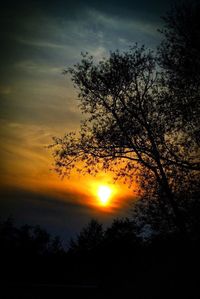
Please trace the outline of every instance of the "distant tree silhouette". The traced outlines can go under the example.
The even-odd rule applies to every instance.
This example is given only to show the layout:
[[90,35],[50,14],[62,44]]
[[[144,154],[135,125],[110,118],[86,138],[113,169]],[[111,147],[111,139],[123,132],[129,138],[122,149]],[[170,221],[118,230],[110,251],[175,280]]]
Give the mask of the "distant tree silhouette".
[[135,227],[132,221],[131,221],[127,218],[123,219],[115,219],[111,225],[112,226],[108,227],[105,233],[104,239],[106,243],[112,247],[117,251],[121,250],[122,251],[126,251],[130,249],[132,251],[134,246],[137,244],[138,240],[136,233]]
[[24,256],[22,255],[29,256],[43,256],[53,254],[55,255],[63,252],[63,247],[59,237],[51,237],[49,233],[44,229],[37,225],[37,226],[24,225],[20,227],[16,227],[14,220],[10,217],[4,221],[0,222],[0,250],[2,254],[7,256],[12,254],[17,255]]
[[46,254],[44,253],[48,252],[48,248],[50,241],[50,235],[46,232],[47,231],[43,229],[39,226],[35,226],[33,230],[33,245],[35,252],[37,252],[39,254]]
[[0,245],[0,250],[2,253],[3,254],[5,253],[9,255],[11,252],[15,252],[15,251],[17,248],[17,229],[14,224],[14,219],[11,217],[10,217],[4,221],[3,220],[0,224],[0,241],[1,247]]
[[33,241],[32,228],[31,226],[26,224],[27,225],[23,225],[19,230],[18,228],[18,242],[17,240],[18,246],[18,251],[22,253],[20,254],[28,255],[33,254],[34,250],[33,245]]
[[6,220],[0,222],[0,256],[1,272],[0,277],[1,281],[5,281],[8,283],[15,283],[19,282],[21,283],[30,282],[32,283],[36,281],[41,282],[54,280],[55,281],[62,281],[64,276],[65,270],[63,266],[62,266],[65,261],[66,252],[64,250],[60,240],[58,237],[52,237],[43,229],[39,226],[24,225],[18,228],[13,219],[10,217]]
[[102,224],[101,224],[97,221],[93,219],[87,224],[86,228],[85,226],[78,235],[76,239],[72,239],[69,246],[69,251],[71,252],[80,254],[85,253],[90,253],[98,248],[101,243],[103,239],[103,231]]
[[[81,297],[94,289],[86,286],[95,286],[94,290],[100,299],[105,294],[111,293],[124,297],[127,290],[127,298],[132,290],[135,296],[142,298],[169,298],[172,294],[182,298],[199,298],[199,278],[196,274],[200,266],[200,260],[199,256],[200,242],[199,233],[190,238],[182,239],[176,231],[166,229],[160,234],[149,235],[148,227],[141,224],[144,230],[140,230],[132,219],[116,219],[104,230],[99,222],[93,219],[83,228],[66,252],[62,248],[59,237],[53,238],[39,226],[34,227],[27,225],[16,227],[13,218],[0,222],[0,245],[1,281],[6,287],[7,298],[22,297],[26,299],[27,295],[35,298],[36,289],[41,292],[44,298],[57,296],[59,291],[63,291],[63,284],[65,290],[73,296],[78,291]],[[139,218],[133,219],[149,223],[155,230],[154,222],[163,222],[161,227],[167,224],[162,219],[159,208],[152,206],[160,203],[157,201],[149,203],[149,208],[144,205],[148,202],[139,200],[140,205],[136,213]],[[188,206],[189,214],[195,216],[194,225],[199,232],[199,201],[193,200],[194,205]],[[145,215],[146,219],[140,218]]]
[[71,239],[68,249],[67,256],[71,266],[70,275],[71,279],[77,281],[82,284],[95,283],[99,280],[101,263],[102,261],[102,254],[103,254],[102,250],[103,236],[104,234],[102,226],[97,220],[93,219],[82,229],[76,238]]
[[61,240],[59,236],[57,236],[53,238],[49,247],[50,252],[51,254],[60,256],[60,255],[62,256],[63,255],[65,251],[64,252],[63,246]]

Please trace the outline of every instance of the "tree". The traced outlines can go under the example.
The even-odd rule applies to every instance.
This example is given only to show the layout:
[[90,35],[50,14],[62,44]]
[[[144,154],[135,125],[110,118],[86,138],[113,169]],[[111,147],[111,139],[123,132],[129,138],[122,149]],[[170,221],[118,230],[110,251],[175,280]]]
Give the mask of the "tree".
[[111,249],[111,253],[113,254],[113,250],[114,251],[119,254],[119,252],[124,252],[125,255],[129,253],[130,252],[132,253],[134,247],[136,248],[139,242],[139,239],[136,234],[136,228],[133,223],[132,221],[131,221],[127,218],[123,219],[114,219],[114,220],[111,226],[107,228],[105,232],[104,241],[107,247]]
[[171,103],[173,99],[169,90],[169,85],[166,85],[163,73],[158,71],[157,58],[152,51],[136,45],[128,51],[121,53],[119,51],[111,52],[109,57],[95,63],[92,56],[84,54],[81,62],[66,72],[71,74],[72,80],[79,91],[78,97],[82,111],[88,118],[82,123],[79,135],[73,133],[67,134],[62,138],[54,138],[55,153],[55,168],[62,175],[68,174],[79,162],[83,163],[82,170],[91,173],[97,172],[99,164],[105,170],[113,170],[117,176],[140,176],[142,184],[153,194],[159,194],[159,198],[172,209],[174,221],[181,231],[185,231],[184,222],[174,194],[179,181],[186,177],[193,175],[199,168],[199,163],[196,157],[191,137],[186,134],[181,117],[177,116],[177,111]]
[[170,216],[172,212],[166,204],[158,199],[156,196],[143,196],[142,198],[134,203],[132,210],[132,217],[136,232],[138,237],[145,241],[150,240],[157,236],[167,235],[176,231],[174,224],[173,217]]
[[63,248],[62,242],[59,236],[56,236],[52,239],[50,247],[49,250],[50,248],[50,253],[53,255],[57,256],[61,256],[64,255],[64,251],[65,252]]
[[69,252],[72,253],[84,254],[85,253],[91,253],[97,250],[99,246],[100,246],[103,239],[103,231],[102,224],[101,224],[97,221],[93,219],[88,223],[88,225],[87,226],[83,228],[77,237],[76,241],[72,239],[69,248]]
[[165,72],[165,85],[168,86],[168,97],[172,97],[168,104],[173,105],[173,114],[176,110],[176,117],[181,121],[181,125],[185,127],[185,132],[190,132],[190,139],[192,135],[193,140],[199,144],[200,140],[199,130],[200,98],[200,41],[199,37],[200,27],[200,3],[196,1],[185,1],[182,5],[174,6],[163,19],[164,19],[164,28],[160,31],[163,35],[163,39],[159,48],[159,64]]

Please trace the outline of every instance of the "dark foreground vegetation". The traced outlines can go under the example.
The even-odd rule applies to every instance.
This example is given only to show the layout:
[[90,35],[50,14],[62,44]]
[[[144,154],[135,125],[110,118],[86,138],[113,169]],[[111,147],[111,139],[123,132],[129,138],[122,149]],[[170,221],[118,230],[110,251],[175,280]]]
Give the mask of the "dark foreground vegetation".
[[92,219],[82,230],[77,237],[72,240],[67,249],[64,249],[58,237],[53,238],[44,230],[39,227],[33,227],[26,225],[20,228],[15,227],[12,218],[0,223],[0,242],[1,286],[1,298],[61,298],[64,293],[66,298],[103,298],[110,296],[129,298],[200,298],[200,278],[199,274],[200,264],[200,222],[199,217],[200,207],[195,205],[190,223],[188,222],[188,233],[184,236],[175,228],[170,230],[163,214],[163,220],[154,227],[154,213],[148,209],[142,211],[137,207],[137,215],[129,219],[117,219],[113,221],[112,225],[104,230],[101,224]]

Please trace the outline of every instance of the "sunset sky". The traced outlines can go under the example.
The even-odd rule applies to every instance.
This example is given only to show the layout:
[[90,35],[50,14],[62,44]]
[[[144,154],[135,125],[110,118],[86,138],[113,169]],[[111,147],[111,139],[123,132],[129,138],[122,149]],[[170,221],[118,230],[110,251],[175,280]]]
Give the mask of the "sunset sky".
[[[52,136],[61,136],[66,132],[78,130],[80,121],[82,117],[77,105],[75,91],[69,77],[62,74],[63,70],[79,61],[81,52],[90,52],[97,60],[109,55],[110,50],[127,50],[133,43],[144,44],[150,48],[156,49],[161,37],[157,29],[162,26],[161,16],[170,8],[170,1],[146,0],[124,1],[120,0],[104,1],[90,0],[80,1],[31,1],[16,1],[16,4],[1,4],[1,68],[0,91],[0,157],[1,161],[0,170],[1,189],[0,194],[0,217],[4,219],[11,214],[19,224],[39,224],[51,232],[68,237],[79,231],[82,226],[88,222],[90,218],[95,218],[106,224],[111,222],[114,217],[127,216],[130,204],[136,198],[135,185],[131,189],[119,182],[113,186],[112,175],[101,173],[95,178],[88,176],[84,177],[73,174],[71,178],[62,180],[51,170],[52,166],[51,151],[46,148],[52,141]],[[111,186],[113,191],[111,195],[109,208],[103,207],[98,203],[97,190],[100,184]]]

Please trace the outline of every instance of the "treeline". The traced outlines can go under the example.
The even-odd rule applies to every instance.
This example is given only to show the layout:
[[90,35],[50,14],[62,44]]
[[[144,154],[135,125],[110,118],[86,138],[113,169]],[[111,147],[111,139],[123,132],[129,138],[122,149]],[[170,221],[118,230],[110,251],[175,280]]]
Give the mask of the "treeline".
[[41,282],[50,281],[51,277],[55,281],[56,277],[59,277],[59,273],[55,274],[52,274],[52,269],[56,269],[56,265],[60,268],[59,261],[65,254],[60,238],[58,236],[52,237],[46,230],[41,228],[39,225],[35,226],[25,225],[18,227],[16,225],[13,218],[10,217],[6,220],[0,222],[0,252],[1,274],[1,280],[7,283]]
[[[6,284],[51,284],[87,286],[94,286],[100,289],[127,290],[132,290],[136,296],[142,296],[139,298],[166,298],[174,294],[187,298],[194,298],[199,291],[199,278],[196,274],[200,266],[200,236],[198,226],[191,225],[184,237],[175,227],[164,231],[162,228],[166,225],[164,214],[157,223],[157,230],[153,225],[152,220],[156,218],[154,212],[144,208],[140,201],[138,205],[144,209],[142,211],[136,204],[132,218],[115,219],[111,225],[105,229],[97,220],[91,220],[69,244],[67,250],[63,248],[60,238],[51,236],[45,230],[38,226],[32,226],[26,225],[18,228],[10,218],[0,223],[0,248],[1,280]],[[200,221],[196,215],[198,209],[193,209],[194,213],[190,215],[194,222]]]

